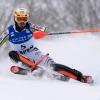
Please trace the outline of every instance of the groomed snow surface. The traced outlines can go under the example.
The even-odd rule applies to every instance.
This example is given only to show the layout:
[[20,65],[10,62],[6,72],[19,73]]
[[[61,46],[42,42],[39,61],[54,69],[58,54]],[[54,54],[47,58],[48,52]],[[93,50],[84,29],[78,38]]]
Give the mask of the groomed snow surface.
[[48,78],[42,79],[36,79],[34,78],[30,75],[27,76],[15,75],[10,72],[9,69],[11,65],[16,65],[12,63],[7,55],[7,51],[4,45],[0,51],[0,96],[0,100],[100,100],[100,35],[93,33],[95,34],[87,33],[89,34],[84,33],[86,34],[76,35],[68,35],[50,36],[40,40],[36,40],[37,45],[41,51],[42,51],[45,53],[50,53],[50,55],[55,61],[69,66],[72,68],[73,68],[77,69],[81,71],[85,74],[88,75],[92,75],[95,81],[93,85],[86,84],[73,80],[68,81],[70,82],[63,82],[55,80],[47,79]]

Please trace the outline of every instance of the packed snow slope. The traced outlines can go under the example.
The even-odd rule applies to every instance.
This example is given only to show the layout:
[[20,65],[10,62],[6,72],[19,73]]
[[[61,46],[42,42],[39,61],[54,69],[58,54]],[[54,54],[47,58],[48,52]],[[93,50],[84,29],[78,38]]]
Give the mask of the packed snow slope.
[[64,64],[71,67],[79,70],[85,74],[90,75],[92,75],[94,79],[94,84],[92,85],[90,85],[78,82],[74,80],[70,80],[69,82],[63,82],[46,78],[42,79],[36,79],[30,75],[27,76],[15,75],[10,72],[9,69],[11,65],[15,65],[14,63],[10,61],[9,57],[7,55],[8,52],[7,47],[3,46],[0,51],[0,100],[100,100],[100,36],[94,33],[95,34],[87,33],[89,34],[73,35],[68,35],[50,36],[40,40],[36,40],[36,43],[39,49],[45,53],[50,53],[50,55],[55,61],[59,63]]

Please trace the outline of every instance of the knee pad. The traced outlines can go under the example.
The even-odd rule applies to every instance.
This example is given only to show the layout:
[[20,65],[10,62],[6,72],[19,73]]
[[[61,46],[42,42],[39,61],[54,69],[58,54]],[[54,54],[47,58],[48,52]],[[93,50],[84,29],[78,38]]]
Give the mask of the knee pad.
[[16,62],[20,61],[19,54],[18,55],[17,51],[10,51],[9,53],[9,57]]

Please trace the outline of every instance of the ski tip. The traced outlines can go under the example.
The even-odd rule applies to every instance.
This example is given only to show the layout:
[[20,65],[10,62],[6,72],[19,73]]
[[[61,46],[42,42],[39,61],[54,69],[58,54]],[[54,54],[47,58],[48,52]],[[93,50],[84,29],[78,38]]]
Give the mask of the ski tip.
[[83,83],[92,84],[94,83],[94,81],[92,77],[93,76],[84,76],[84,79],[82,81]]
[[16,74],[21,70],[16,66],[11,66],[10,71],[15,74]]

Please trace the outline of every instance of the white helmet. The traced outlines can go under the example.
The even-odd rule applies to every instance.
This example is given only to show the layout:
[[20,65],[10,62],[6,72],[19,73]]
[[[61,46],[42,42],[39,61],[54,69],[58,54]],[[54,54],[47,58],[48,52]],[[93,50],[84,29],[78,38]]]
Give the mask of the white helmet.
[[23,8],[19,8],[15,10],[14,15],[15,21],[18,23],[22,22],[27,23],[29,20],[29,11],[27,9]]

